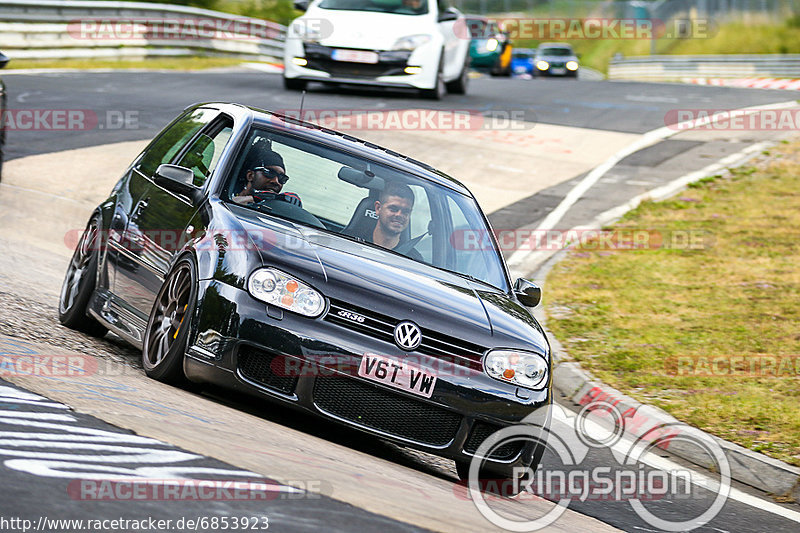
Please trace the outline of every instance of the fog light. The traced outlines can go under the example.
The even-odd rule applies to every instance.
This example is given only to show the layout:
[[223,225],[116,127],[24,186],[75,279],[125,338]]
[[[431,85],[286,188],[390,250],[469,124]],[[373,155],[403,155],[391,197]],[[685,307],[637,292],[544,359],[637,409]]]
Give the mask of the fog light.
[[421,72],[422,72],[422,67],[416,66],[409,66],[405,67],[404,72],[407,74],[417,74]]
[[308,62],[306,58],[300,57],[294,57],[292,60],[293,63],[298,66],[306,66]]

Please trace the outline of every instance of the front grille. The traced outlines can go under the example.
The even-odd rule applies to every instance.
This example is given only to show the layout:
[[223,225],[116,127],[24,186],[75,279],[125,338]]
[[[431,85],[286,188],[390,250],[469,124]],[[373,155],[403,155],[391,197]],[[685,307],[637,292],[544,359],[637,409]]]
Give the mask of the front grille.
[[[495,432],[501,429],[501,427],[481,422],[476,422],[473,426],[468,439],[463,449],[468,453],[475,454],[482,442]],[[504,445],[490,451],[489,457],[493,459],[504,460],[510,460],[520,453],[525,443],[524,441],[515,441]]]
[[320,377],[316,379],[314,389],[314,401],[318,408],[332,415],[391,435],[434,446],[445,446],[453,440],[461,421],[461,416],[421,401],[414,400],[353,379],[338,376],[334,377]]
[[275,374],[271,365],[277,356],[250,346],[242,346],[239,351],[238,360],[238,369],[242,377],[265,387],[287,394],[293,394],[299,377]]
[[370,64],[338,61],[323,59],[309,59],[307,67],[312,69],[319,70],[329,73],[333,78],[348,78],[369,79],[384,76],[403,74],[403,67],[395,65],[389,65],[380,63],[376,64]]
[[[347,328],[355,330],[370,336],[394,344],[394,328],[401,320],[331,299],[330,311],[326,315],[325,319]],[[423,354],[434,356],[443,360],[477,370],[482,370],[481,361],[485,348],[475,344],[428,329],[422,328],[423,341],[416,351]],[[362,322],[347,318],[338,313],[354,313],[364,318]]]
[[[306,59],[308,60],[307,68],[321,70],[328,73],[333,77],[369,79],[382,76],[403,74],[410,55],[409,51],[373,51],[379,54],[379,62],[374,64],[333,60],[332,55],[334,48],[312,43],[305,43],[304,46]],[[373,50],[361,50],[372,52]]]

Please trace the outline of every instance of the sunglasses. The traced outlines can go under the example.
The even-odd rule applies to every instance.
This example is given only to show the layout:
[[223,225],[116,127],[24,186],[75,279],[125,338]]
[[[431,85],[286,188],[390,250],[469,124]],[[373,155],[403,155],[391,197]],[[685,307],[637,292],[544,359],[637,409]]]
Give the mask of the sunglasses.
[[285,184],[289,180],[289,176],[284,173],[280,173],[272,169],[261,166],[251,169],[254,171],[260,171],[264,173],[267,177],[272,178],[276,178],[281,185]]

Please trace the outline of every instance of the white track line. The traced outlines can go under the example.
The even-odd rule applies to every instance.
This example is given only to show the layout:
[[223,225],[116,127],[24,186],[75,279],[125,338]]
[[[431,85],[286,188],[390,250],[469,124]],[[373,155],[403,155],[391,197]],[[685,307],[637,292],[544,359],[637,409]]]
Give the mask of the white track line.
[[[627,156],[640,150],[681,132],[712,123],[716,114],[699,119],[686,121],[655,129],[645,133],[638,139],[628,146],[620,150],[587,174],[579,183],[574,186],[556,208],[551,211],[533,232],[532,250],[538,250],[543,235],[546,230],[553,229],[575,203],[601,178],[618,163]],[[772,110],[789,108],[798,106],[796,100],[772,104],[747,107],[736,110],[747,114],[763,110]],[[514,268],[524,264],[529,257],[539,252],[526,250],[518,250],[511,255],[508,261],[509,267]]]
[[[728,498],[739,502],[768,512],[796,522],[800,522],[800,512],[778,505],[768,500],[759,498],[731,486]],[[646,452],[640,458],[640,462],[662,471],[684,471],[686,467],[654,453]],[[719,485],[719,481],[693,469],[691,477],[692,484],[705,489],[713,491],[713,487]],[[589,417],[583,418],[584,430],[591,435],[604,435],[609,429],[594,421]],[[633,443],[628,437],[624,437],[611,446],[613,450],[623,455],[628,454]],[[553,409],[553,419],[567,424],[574,424],[574,419],[565,415],[560,409]]]

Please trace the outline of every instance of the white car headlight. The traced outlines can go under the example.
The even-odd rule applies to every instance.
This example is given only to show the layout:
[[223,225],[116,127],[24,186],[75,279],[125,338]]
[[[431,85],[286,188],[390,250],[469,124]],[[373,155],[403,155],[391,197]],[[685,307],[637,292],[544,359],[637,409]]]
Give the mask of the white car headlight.
[[306,284],[279,270],[272,268],[261,268],[254,271],[250,276],[248,282],[248,292],[255,298],[264,302],[310,317],[315,317],[321,314],[325,307],[325,300],[321,294]]
[[568,70],[573,71],[577,70],[579,66],[577,62],[573,60],[569,60],[565,65]]
[[498,40],[494,38],[489,38],[491,39],[488,39],[485,46],[487,51],[492,52],[496,50],[498,48],[499,42]]
[[544,356],[535,353],[512,350],[499,349],[490,351],[484,358],[483,362],[484,370],[490,377],[505,382],[532,389],[542,388],[546,385],[548,376],[548,363]]
[[417,35],[412,35],[403,37],[397,40],[391,50],[407,50],[412,51],[431,40],[431,36],[426,34],[419,34]]
[[537,70],[538,69],[543,71],[548,69],[549,68],[549,64],[547,61],[541,60],[536,63]]

